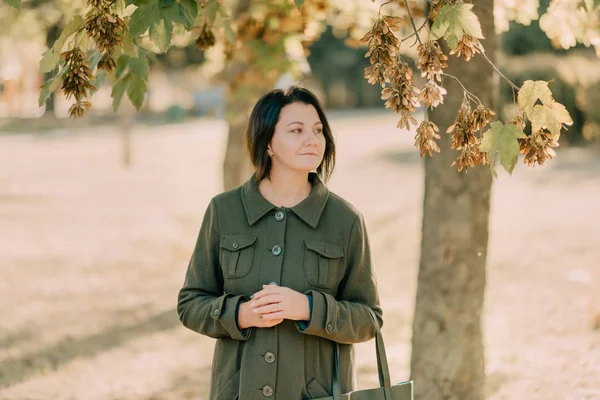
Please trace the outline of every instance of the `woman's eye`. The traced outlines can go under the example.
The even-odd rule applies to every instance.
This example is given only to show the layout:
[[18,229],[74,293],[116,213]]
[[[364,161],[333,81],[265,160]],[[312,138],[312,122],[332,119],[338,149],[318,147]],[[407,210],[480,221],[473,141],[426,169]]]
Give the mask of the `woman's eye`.
[[323,129],[322,128],[318,128],[314,131],[317,133],[321,134],[323,133]]
[[302,131],[300,130],[302,129],[298,128],[291,131],[294,133],[299,133]]

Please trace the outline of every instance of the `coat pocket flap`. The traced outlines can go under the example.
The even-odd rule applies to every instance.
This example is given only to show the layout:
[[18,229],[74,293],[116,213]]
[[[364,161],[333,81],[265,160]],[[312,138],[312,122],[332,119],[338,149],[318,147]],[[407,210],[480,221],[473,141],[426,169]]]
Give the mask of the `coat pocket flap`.
[[316,399],[330,396],[329,394],[317,380],[316,378],[311,379],[311,380],[307,386],[307,391],[311,399]]
[[344,248],[338,245],[311,240],[305,240],[306,247],[311,250],[317,253],[326,258],[340,258],[344,256]]
[[252,245],[256,241],[257,237],[253,235],[223,235],[221,239],[220,245],[221,247],[230,251],[238,251],[242,249]]

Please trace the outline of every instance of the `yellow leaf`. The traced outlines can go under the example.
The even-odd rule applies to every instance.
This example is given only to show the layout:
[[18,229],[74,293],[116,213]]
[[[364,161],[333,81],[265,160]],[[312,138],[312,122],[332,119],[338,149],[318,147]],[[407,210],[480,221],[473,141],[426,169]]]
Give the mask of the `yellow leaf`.
[[553,102],[555,103],[552,103],[552,112],[559,122],[570,126],[570,125],[574,124],[565,106],[557,102]]
[[550,131],[556,139],[560,134],[561,124],[554,115],[551,108],[544,105],[537,104],[533,109],[532,114],[530,118],[532,126],[532,132],[536,132],[544,128]]
[[532,125],[532,132],[536,132],[544,128],[551,132],[555,140],[558,140],[560,136],[560,131],[562,127],[562,124],[571,125],[573,122],[565,106],[557,102],[553,102],[550,106],[542,105],[536,105],[533,110],[532,114],[530,118]]
[[551,91],[548,86],[548,82],[544,81],[536,81],[526,80],[518,93],[518,103],[521,108],[525,110],[527,115],[531,120],[534,107],[536,104],[537,100],[541,100],[544,105],[551,106],[554,101]]

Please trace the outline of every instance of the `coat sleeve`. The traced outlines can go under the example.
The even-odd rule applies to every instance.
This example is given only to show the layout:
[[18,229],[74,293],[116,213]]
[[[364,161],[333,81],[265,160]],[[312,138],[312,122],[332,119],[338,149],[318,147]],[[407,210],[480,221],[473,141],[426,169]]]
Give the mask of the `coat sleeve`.
[[178,293],[177,310],[180,319],[184,326],[198,333],[214,338],[231,338],[239,340],[249,340],[251,329],[239,330],[236,316],[239,302],[249,300],[244,296],[224,293],[223,286],[223,277],[219,262],[220,233],[217,207],[213,198],[206,210],[194,250],[188,265],[183,286]]
[[367,234],[362,215],[358,214],[352,227],[347,248],[347,266],[345,275],[339,286],[337,296],[315,290],[311,290],[305,293],[313,296],[311,318],[307,325],[296,323],[297,330],[302,333],[323,337],[344,344],[358,343],[368,341],[375,336],[377,327],[383,326],[382,311],[379,300],[376,277],[372,267],[372,261]]

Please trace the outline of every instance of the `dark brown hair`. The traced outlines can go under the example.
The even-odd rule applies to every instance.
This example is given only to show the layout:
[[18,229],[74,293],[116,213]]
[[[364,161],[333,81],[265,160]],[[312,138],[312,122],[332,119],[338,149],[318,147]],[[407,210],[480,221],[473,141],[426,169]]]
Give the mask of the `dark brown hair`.
[[322,106],[316,96],[307,89],[295,85],[285,89],[275,89],[264,95],[255,105],[251,114],[246,135],[246,144],[248,153],[255,168],[254,178],[259,182],[270,175],[271,168],[271,159],[267,153],[268,146],[272,139],[282,108],[290,104],[298,102],[313,106],[316,110],[323,126],[323,133],[326,140],[326,146],[322,162],[317,169],[317,173],[324,182],[328,180],[335,166],[335,145],[331,129]]

